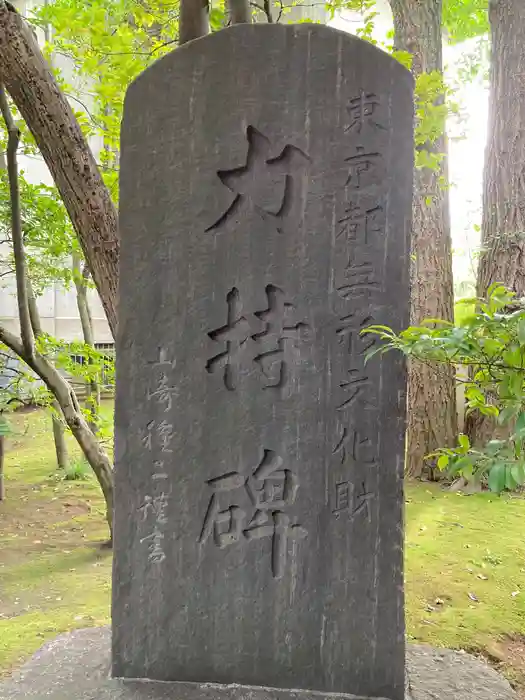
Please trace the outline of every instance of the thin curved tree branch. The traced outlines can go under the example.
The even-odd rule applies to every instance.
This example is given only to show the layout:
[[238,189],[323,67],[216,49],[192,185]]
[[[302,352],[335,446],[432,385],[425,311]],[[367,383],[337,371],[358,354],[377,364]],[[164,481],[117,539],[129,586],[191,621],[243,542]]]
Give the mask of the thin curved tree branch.
[[27,265],[23,240],[17,152],[20,140],[20,132],[14,121],[3,85],[0,83],[0,110],[8,132],[7,163],[10,194],[11,226],[11,234],[15,263],[18,310],[22,342],[26,356],[32,357],[34,353],[34,335],[31,320],[29,303]]

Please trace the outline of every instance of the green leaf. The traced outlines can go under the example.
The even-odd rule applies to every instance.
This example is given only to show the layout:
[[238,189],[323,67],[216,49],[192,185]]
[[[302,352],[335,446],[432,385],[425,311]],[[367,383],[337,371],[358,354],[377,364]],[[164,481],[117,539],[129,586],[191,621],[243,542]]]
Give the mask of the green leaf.
[[503,447],[507,444],[505,440],[493,439],[488,442],[486,446],[486,450],[488,454],[493,456],[500,452]]
[[490,470],[488,477],[488,485],[490,490],[496,493],[502,492],[505,488],[506,484],[506,465],[501,463],[494,465]]
[[449,456],[445,454],[443,454],[438,458],[437,463],[438,468],[442,470],[446,469],[449,465]]
[[519,320],[517,332],[518,338],[520,345],[525,345],[525,318],[523,318]]
[[505,472],[505,485],[508,490],[512,491],[516,489],[519,483],[514,479],[511,466],[507,465]]
[[506,424],[515,417],[519,409],[519,407],[515,405],[509,405],[504,408],[500,412],[498,418],[498,422],[501,426]]
[[521,486],[525,483],[525,470],[524,465],[520,463],[521,464],[514,464],[511,468],[512,476],[516,483]]
[[525,411],[521,411],[518,415],[516,422],[515,431],[516,434],[520,437],[525,437]]
[[470,448],[470,442],[468,436],[464,434],[460,434],[458,438],[459,443],[463,453],[467,453]]

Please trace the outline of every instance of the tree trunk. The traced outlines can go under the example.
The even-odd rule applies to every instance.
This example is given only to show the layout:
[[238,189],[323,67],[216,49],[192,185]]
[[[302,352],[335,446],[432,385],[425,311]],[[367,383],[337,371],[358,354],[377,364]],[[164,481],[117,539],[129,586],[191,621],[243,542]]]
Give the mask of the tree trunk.
[[[80,257],[74,253],[73,258],[74,283],[75,282],[77,306],[79,313],[83,335],[84,343],[93,349],[95,348],[92,319],[87,293],[87,280],[89,276],[87,265],[82,272],[80,266]],[[100,404],[100,386],[97,380],[94,378],[86,383],[86,396],[85,405],[91,416],[89,423],[91,430],[96,434],[98,428],[98,424]],[[88,364],[92,365],[93,363],[90,357]]]
[[9,184],[11,208],[11,234],[15,264],[15,272],[18,310],[22,341],[26,354],[30,355],[33,351],[34,341],[34,336],[29,312],[27,276],[26,270],[27,264],[23,242],[20,196],[17,153],[20,139],[20,132],[14,121],[3,85],[0,85],[0,110],[8,132],[7,153],[7,163],[9,175]]
[[[415,170],[413,212],[411,290],[411,325],[419,325],[426,317],[453,321],[453,284],[448,193],[440,184],[440,177],[448,178],[446,137],[444,133],[435,143],[424,145],[425,150],[445,154],[441,167],[436,171],[426,168]],[[437,448],[454,444],[457,436],[457,420],[454,370],[450,368],[430,366],[417,362],[409,362],[408,399],[407,452],[406,472],[408,476],[419,477],[425,472],[424,456]],[[415,78],[425,72],[442,71],[441,0],[390,0],[394,20],[396,49],[410,52],[414,58],[412,68]]]
[[64,424],[61,419],[61,411],[60,406],[55,399],[52,403],[52,421],[53,433],[58,469],[66,469],[69,461],[67,448],[67,444],[65,438],[65,429]]
[[[68,464],[68,455],[67,446],[65,438],[65,429],[63,421],[61,419],[61,410],[55,399],[52,403],[52,409],[51,414],[53,435],[58,469],[65,469]],[[30,321],[35,338],[42,334],[42,330],[41,321],[38,309],[36,298],[30,278],[28,275],[26,280],[27,294],[27,299]]]
[[30,28],[21,16],[5,0],[0,0],[0,81],[4,84],[32,133],[57,186],[80,242],[104,307],[111,330],[115,337],[117,322],[116,310],[118,277],[118,251],[117,214],[108,190],[101,177],[94,158],[68,102],[60,90]]
[[231,24],[246,23],[251,23],[251,10],[249,0],[228,0],[228,6]]
[[[491,58],[488,135],[485,153],[482,229],[481,239],[482,251],[479,262],[477,282],[477,295],[484,298],[491,284],[498,282],[513,290],[519,298],[525,296],[525,98],[524,86],[525,66],[525,3],[521,0],[491,0],[489,12],[491,31]],[[484,444],[494,433],[494,422],[478,413],[473,413],[466,417],[466,430],[472,443],[477,445]],[[504,437],[509,433],[498,428],[497,437]]]
[[205,35],[209,33],[209,7],[208,0],[180,0],[179,21],[179,44],[182,45],[192,40]]

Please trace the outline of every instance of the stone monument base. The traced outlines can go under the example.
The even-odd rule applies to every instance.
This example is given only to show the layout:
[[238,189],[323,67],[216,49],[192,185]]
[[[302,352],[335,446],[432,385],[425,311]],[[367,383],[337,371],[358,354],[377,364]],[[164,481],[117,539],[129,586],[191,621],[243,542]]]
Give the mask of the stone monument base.
[[[11,679],[0,684],[0,700],[241,700],[329,700],[372,700],[352,695],[329,695],[315,692],[207,684],[175,683],[118,680],[109,678],[110,632],[109,628],[94,628],[75,631],[61,636],[44,646]],[[410,646],[407,651],[407,670],[410,686],[406,700],[518,700],[507,681],[487,665],[468,654],[422,646]]]

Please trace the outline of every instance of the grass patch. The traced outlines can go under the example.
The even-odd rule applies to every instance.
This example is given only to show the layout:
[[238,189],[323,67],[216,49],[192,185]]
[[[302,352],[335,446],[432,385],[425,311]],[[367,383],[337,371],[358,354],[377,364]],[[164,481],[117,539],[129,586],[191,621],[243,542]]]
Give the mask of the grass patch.
[[503,635],[523,634],[525,627],[525,549],[521,527],[525,516],[525,500],[507,495],[500,497],[490,494],[465,495],[441,491],[437,486],[409,485],[407,489],[406,562],[407,630],[411,640],[455,648],[486,649]]
[[[95,479],[89,473],[86,480],[67,481],[57,475],[49,416],[41,411],[16,415],[12,422],[17,434],[9,441],[6,459],[6,501],[0,505],[0,673],[6,673],[29,656],[47,640],[66,630],[109,623],[110,609],[111,553],[100,547],[107,536],[102,495]],[[409,484],[406,488],[406,612],[408,641],[479,651],[500,662],[504,671],[515,683],[525,688],[525,667],[516,651],[525,634],[525,547],[521,529],[525,518],[525,500],[519,497],[482,494],[468,496],[445,492],[435,485]],[[78,460],[80,456],[72,438],[68,438],[71,458]],[[112,411],[109,403],[104,410]]]
[[[63,471],[57,469],[51,429],[51,416],[45,411],[16,412],[10,419],[15,434],[8,440],[5,464],[6,500],[0,504],[0,674],[4,674],[27,658],[46,641],[62,632],[81,627],[105,624],[109,621],[111,554],[101,546],[107,538],[104,501],[96,479],[88,472],[85,480],[65,480]],[[69,454],[73,464],[79,463],[81,456],[74,438],[67,436]],[[107,415],[111,415],[112,407],[108,401],[103,410]]]

